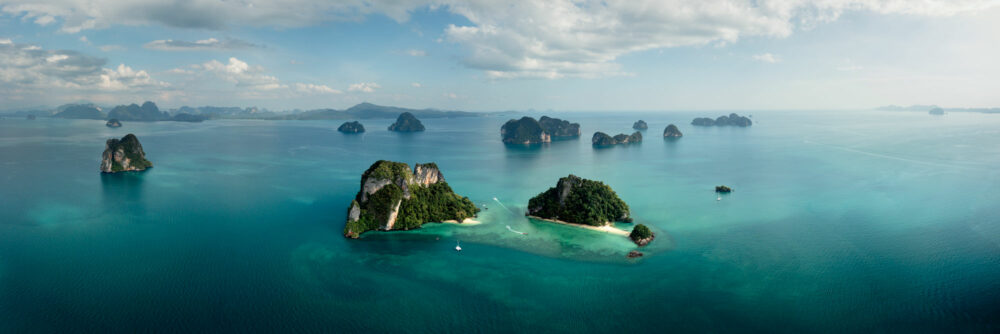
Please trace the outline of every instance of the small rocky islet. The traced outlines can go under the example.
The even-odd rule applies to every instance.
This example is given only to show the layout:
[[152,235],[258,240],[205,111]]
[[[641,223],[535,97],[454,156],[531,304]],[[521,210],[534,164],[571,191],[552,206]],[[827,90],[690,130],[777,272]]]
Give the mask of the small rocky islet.
[[526,116],[519,119],[512,119],[506,122],[501,128],[501,132],[502,142],[509,144],[521,144],[526,145],[544,143],[548,143],[555,139],[570,139],[579,137],[581,132],[579,123],[572,123],[565,120],[543,116],[538,121],[531,117]]
[[683,136],[683,135],[676,125],[672,124],[670,124],[664,129],[663,136],[663,137],[668,138],[679,138]]
[[424,223],[454,221],[461,223],[469,218],[475,217],[479,210],[471,200],[455,193],[445,181],[443,175],[435,163],[416,164],[413,170],[406,163],[381,160],[371,165],[361,176],[361,188],[349,206],[343,236],[350,238],[359,238],[362,233],[374,230],[406,230],[418,228]]
[[361,123],[357,121],[347,122],[343,123],[340,127],[336,130],[343,133],[348,133],[352,134],[359,133],[365,133],[365,128]]
[[943,109],[939,107],[935,107],[935,108],[930,109],[928,113],[931,115],[944,115],[944,113],[945,113]]
[[403,112],[398,116],[396,121],[391,125],[388,128],[389,131],[398,132],[418,132],[425,131],[425,128],[421,121],[415,117],[412,113],[408,112]]
[[694,119],[691,124],[695,126],[727,126],[748,127],[752,125],[752,121],[747,117],[739,115],[735,113],[731,113],[730,115],[723,115],[715,119],[704,117]]
[[715,192],[718,193],[728,193],[732,192],[732,189],[729,187],[724,185],[720,185],[715,187]]
[[130,171],[142,171],[152,167],[154,165],[145,158],[145,153],[142,146],[137,138],[134,134],[128,134],[120,139],[108,139],[106,143],[106,147],[102,155],[102,160],[100,168],[102,173],[114,173]]
[[108,127],[113,128],[115,128],[122,127],[122,123],[117,119],[114,118],[110,119],[104,124]]
[[645,121],[641,120],[638,120],[633,124],[632,128],[636,130],[646,130],[648,129],[648,125]]
[[612,137],[612,136],[602,132],[596,132],[592,138],[592,145],[596,147],[607,147],[617,145],[622,145],[638,143],[642,142],[642,135],[638,130],[631,135],[619,134]]

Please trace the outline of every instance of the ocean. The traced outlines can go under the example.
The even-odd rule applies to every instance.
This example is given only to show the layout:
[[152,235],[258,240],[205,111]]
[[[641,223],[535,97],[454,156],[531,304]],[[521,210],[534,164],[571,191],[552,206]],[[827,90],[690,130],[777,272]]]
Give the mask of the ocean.
[[[961,113],[933,116],[922,113],[869,111],[734,111],[753,115],[753,127],[692,127],[689,121],[731,112],[571,112],[546,114],[582,124],[581,138],[530,147],[502,145],[498,128],[514,115],[422,120],[428,131],[409,135],[385,131],[391,119],[361,120],[369,132],[350,136],[335,131],[342,121],[211,120],[202,123],[126,122],[122,128],[106,128],[103,121],[0,118],[0,332],[312,332],[483,333],[543,332],[566,333],[607,332],[1000,332],[1000,177],[1000,115]],[[360,187],[360,174],[380,158],[413,164],[435,161],[453,190],[483,206],[478,225],[430,224],[414,231],[368,232],[356,241],[341,236],[348,205]],[[622,236],[525,219],[526,202],[569,174],[605,182],[630,206],[636,222],[649,225],[658,236],[637,260],[625,259],[636,246]],[[98,170],[106,139],[136,133],[154,167],[146,172],[103,175]],[[629,134],[638,118],[650,123],[642,144],[594,149],[589,140],[594,131]],[[685,135],[679,140],[663,140],[663,128],[673,122]],[[735,191],[716,200],[715,185],[729,185]]]

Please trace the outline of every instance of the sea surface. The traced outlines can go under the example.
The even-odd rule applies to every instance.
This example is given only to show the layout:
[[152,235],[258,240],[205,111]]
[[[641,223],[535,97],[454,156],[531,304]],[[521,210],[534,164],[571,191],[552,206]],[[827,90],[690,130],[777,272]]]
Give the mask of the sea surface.
[[[1000,332],[1000,115],[953,113],[936,117],[921,113],[861,111],[737,111],[754,116],[752,128],[699,128],[688,125],[693,117],[720,115],[724,112],[600,113],[549,113],[582,124],[583,137],[534,147],[506,146],[500,142],[499,126],[516,115],[424,120],[426,133],[402,134],[385,131],[392,119],[362,121],[369,132],[350,136],[335,131],[342,121],[217,120],[200,123],[128,122],[116,130],[105,127],[102,120],[0,119],[0,333],[137,332],[517,333],[806,332]],[[348,204],[360,187],[360,174],[379,158],[410,163],[437,162],[451,188],[482,206],[478,225],[429,224],[417,231],[369,232],[356,241],[341,235]],[[570,174],[603,181],[628,203],[637,222],[649,225],[658,236],[638,260],[625,259],[636,246],[621,236],[524,219],[526,201]],[[106,139],[136,133],[155,167],[142,173],[103,175],[98,170]],[[632,133],[631,124],[640,117],[651,125],[641,144],[595,150],[589,142],[593,132]],[[663,140],[661,131],[672,122],[685,134],[680,140]],[[717,200],[714,185],[730,185],[735,191]]]

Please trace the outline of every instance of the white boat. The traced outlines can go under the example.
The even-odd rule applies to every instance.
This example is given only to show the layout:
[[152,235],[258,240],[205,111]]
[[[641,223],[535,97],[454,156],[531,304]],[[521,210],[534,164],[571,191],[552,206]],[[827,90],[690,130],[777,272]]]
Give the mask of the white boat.
[[721,195],[717,197],[717,201],[721,201]]
[[460,247],[460,243],[458,241],[457,244],[455,248],[456,251],[460,251],[463,249]]

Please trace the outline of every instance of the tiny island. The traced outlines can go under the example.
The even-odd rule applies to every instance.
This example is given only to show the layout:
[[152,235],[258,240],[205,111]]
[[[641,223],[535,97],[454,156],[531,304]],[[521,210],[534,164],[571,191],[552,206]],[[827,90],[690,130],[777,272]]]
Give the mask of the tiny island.
[[374,230],[407,230],[421,227],[424,223],[437,222],[474,223],[470,218],[475,217],[479,210],[471,200],[455,193],[445,181],[443,175],[435,163],[416,164],[412,171],[406,163],[381,160],[371,165],[361,176],[361,188],[349,206],[343,234],[349,238],[359,238],[362,233]]
[[596,147],[605,147],[617,145],[623,145],[636,143],[640,143],[642,140],[642,135],[638,130],[631,135],[619,134],[612,137],[605,133],[601,132],[596,132],[592,138],[592,145]]
[[347,122],[343,123],[340,127],[338,127],[337,131],[344,133],[354,134],[359,133],[365,133],[365,128],[361,123],[357,121]]
[[672,124],[670,124],[664,129],[663,136],[663,137],[668,138],[679,138],[683,136],[683,135],[676,125]]
[[[529,218],[580,227],[623,236],[629,236],[630,232],[614,227],[613,222],[632,223],[628,205],[618,197],[611,187],[599,181],[584,179],[571,174],[566,177],[560,178],[555,187],[550,188],[529,200],[526,214]],[[639,231],[640,238],[632,241],[648,239],[645,243],[649,242],[652,238],[645,236],[645,232]]]
[[105,149],[102,155],[102,160],[100,169],[102,173],[113,173],[131,171],[142,171],[153,166],[153,164],[145,158],[145,154],[141,144],[134,134],[128,134],[120,139],[111,139],[107,140]]
[[425,130],[425,128],[421,121],[415,117],[412,113],[408,112],[402,112],[398,117],[396,121],[391,125],[388,128],[389,131],[400,132],[420,132]]
[[726,117],[726,114],[715,119],[704,117],[694,119],[691,124],[695,126],[727,126],[748,127],[752,125],[752,121],[747,117],[739,115],[735,113],[732,113]]
[[930,115],[944,115],[944,113],[945,113],[943,109],[939,107],[936,107],[929,110],[929,112]]
[[728,193],[732,192],[732,189],[729,187],[724,185],[720,185],[715,187],[715,192],[718,193]]
[[636,130],[646,130],[648,129],[648,125],[645,121],[641,120],[639,120],[634,123],[632,128]]
[[521,144],[526,145],[543,143],[547,143],[553,140],[578,138],[580,135],[580,127],[579,123],[570,123],[569,121],[543,116],[538,121],[531,117],[526,116],[519,119],[512,119],[506,122],[501,128],[501,133],[502,141],[507,144]]
[[115,128],[122,127],[122,123],[117,119],[114,118],[110,119],[104,124],[108,127],[113,128]]

